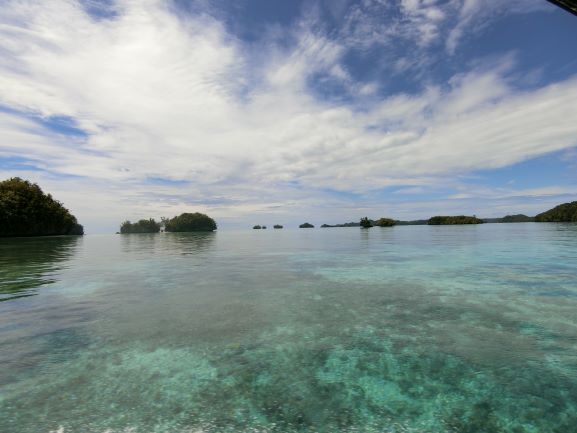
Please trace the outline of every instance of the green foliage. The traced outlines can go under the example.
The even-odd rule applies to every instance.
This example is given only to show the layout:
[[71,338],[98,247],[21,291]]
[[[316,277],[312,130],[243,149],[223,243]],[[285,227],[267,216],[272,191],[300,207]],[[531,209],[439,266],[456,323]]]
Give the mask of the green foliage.
[[213,231],[217,229],[217,225],[215,221],[207,215],[198,212],[196,213],[184,213],[171,219],[164,219],[163,222],[165,226],[165,230],[168,232],[185,232],[208,231]]
[[376,221],[375,225],[381,227],[391,227],[395,225],[396,223],[396,221],[392,219],[388,218],[380,218],[380,219]]
[[304,223],[300,225],[299,224],[299,228],[314,228],[314,225],[311,224],[307,222],[305,223]]
[[367,218],[369,217],[364,217],[360,219],[360,226],[363,228],[369,228],[373,227],[373,225],[372,221]]
[[535,220],[534,218],[523,214],[516,214],[514,215],[508,215],[504,217],[499,222],[506,223],[527,222],[531,222]]
[[37,184],[16,177],[0,182],[0,237],[25,236],[72,235],[83,235],[83,228],[64,206],[58,201],[53,199],[50,194],[45,194]]
[[537,215],[535,218],[535,221],[540,222],[577,222],[577,201],[573,201],[575,202],[561,204],[547,211]]
[[396,225],[406,226],[409,225],[426,225],[428,224],[428,220],[416,220],[404,221],[399,220],[395,221]]
[[157,222],[152,218],[147,220],[143,219],[138,221],[139,222],[132,223],[128,221],[123,222],[120,228],[120,234],[141,233],[159,233],[161,224]]
[[435,216],[429,219],[428,222],[429,225],[448,225],[471,224],[482,224],[483,222],[482,220],[473,216],[468,216],[461,215],[457,216]]

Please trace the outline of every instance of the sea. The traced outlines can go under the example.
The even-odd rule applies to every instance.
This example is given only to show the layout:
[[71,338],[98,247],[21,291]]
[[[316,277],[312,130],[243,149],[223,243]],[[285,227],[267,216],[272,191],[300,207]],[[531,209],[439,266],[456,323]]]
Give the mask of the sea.
[[577,433],[577,224],[549,223],[517,223],[456,226],[416,226],[217,231],[210,233],[173,233],[0,239],[0,433],[288,433],[305,432],[364,433]]

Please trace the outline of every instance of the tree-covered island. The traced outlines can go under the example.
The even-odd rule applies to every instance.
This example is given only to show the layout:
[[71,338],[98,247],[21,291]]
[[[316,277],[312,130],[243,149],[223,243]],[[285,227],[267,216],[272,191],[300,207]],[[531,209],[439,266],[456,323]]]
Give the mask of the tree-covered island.
[[400,222],[389,218],[380,218],[377,220],[372,220],[367,217],[363,217],[357,222],[351,222],[347,223],[337,224],[330,225],[325,223],[321,225],[321,228],[339,228],[354,227],[369,228],[374,226],[385,227],[391,227],[395,225]]
[[359,223],[361,228],[369,228],[373,227],[373,223],[368,217],[365,217],[361,218]]
[[161,222],[156,222],[153,218],[147,219],[142,219],[134,223],[127,221],[123,222],[120,228],[120,234],[143,233],[156,233],[160,232],[161,226]]
[[457,215],[459,216],[434,216],[428,220],[428,225],[450,225],[473,224],[482,224],[484,221],[474,216]]
[[197,213],[184,213],[167,220],[164,217],[162,221],[166,232],[193,232],[206,231],[210,232],[217,229],[217,224],[212,218],[204,214],[196,212]]
[[307,222],[305,223],[304,223],[300,225],[299,224],[299,228],[314,228],[314,225],[311,224]]
[[577,201],[561,204],[545,212],[536,215],[535,220],[537,222],[577,222]]
[[171,219],[165,218],[161,218],[161,222],[158,222],[152,218],[148,219],[142,219],[134,223],[127,221],[123,222],[120,228],[120,234],[151,233],[158,233],[163,226],[166,232],[186,232],[209,231],[213,231],[217,229],[217,225],[215,221],[207,215],[200,213],[184,213]]
[[394,220],[389,218],[381,218],[375,222],[375,225],[381,227],[391,227],[397,224],[397,221]]
[[527,222],[531,222],[535,221],[535,217],[530,217],[526,215],[522,214],[516,214],[514,215],[506,215],[506,216],[502,218],[497,222],[508,223]]
[[0,237],[48,236],[61,235],[84,235],[83,226],[78,223],[76,218],[58,201],[49,194],[45,194],[38,185],[16,177],[0,182]]

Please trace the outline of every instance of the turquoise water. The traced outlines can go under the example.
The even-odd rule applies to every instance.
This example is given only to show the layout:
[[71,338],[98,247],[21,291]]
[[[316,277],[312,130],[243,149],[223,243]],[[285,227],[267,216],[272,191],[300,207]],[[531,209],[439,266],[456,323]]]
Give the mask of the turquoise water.
[[577,431],[577,225],[524,223],[472,226],[312,229],[308,230],[224,231],[215,233],[97,236],[0,240],[0,433],[79,432],[187,433],[214,432],[487,432],[548,432],[569,433]]

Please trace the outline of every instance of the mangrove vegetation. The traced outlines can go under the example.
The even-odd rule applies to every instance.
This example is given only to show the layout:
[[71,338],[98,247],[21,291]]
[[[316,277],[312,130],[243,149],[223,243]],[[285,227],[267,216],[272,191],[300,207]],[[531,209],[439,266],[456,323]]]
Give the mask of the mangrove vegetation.
[[204,214],[196,212],[198,213],[184,213],[178,216],[176,216],[170,219],[163,219],[162,221],[166,232],[190,232],[209,231],[213,231],[217,229],[217,224],[212,218]]
[[381,218],[375,222],[375,225],[381,227],[391,227],[395,225],[396,225],[397,222],[395,220],[388,218]]
[[473,224],[482,224],[484,221],[474,216],[457,215],[459,216],[434,216],[428,220],[428,225],[450,225]]
[[147,220],[143,219],[139,220],[138,222],[132,223],[128,221],[123,222],[120,228],[120,234],[141,233],[158,233],[161,228],[161,223],[155,221],[155,220],[151,218]]
[[65,235],[84,235],[83,227],[62,203],[56,200],[49,194],[44,193],[38,184],[16,177],[0,182],[0,237],[44,236]]
[[373,227],[373,222],[366,217],[362,217],[364,218],[361,218],[359,224],[361,228],[369,228]]

